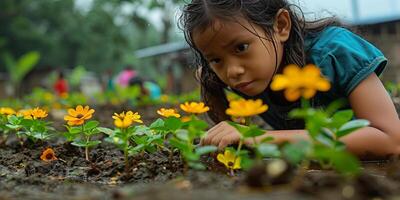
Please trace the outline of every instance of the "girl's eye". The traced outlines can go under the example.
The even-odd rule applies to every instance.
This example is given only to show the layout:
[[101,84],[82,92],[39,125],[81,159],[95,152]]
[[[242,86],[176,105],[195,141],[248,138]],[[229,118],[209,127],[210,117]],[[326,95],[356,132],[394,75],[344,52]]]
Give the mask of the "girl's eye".
[[240,44],[236,46],[236,50],[235,48],[236,53],[240,53],[245,51],[249,48],[249,44],[243,43],[245,44]]
[[210,65],[214,65],[219,63],[220,61],[221,60],[217,58],[215,59],[210,59],[209,62]]

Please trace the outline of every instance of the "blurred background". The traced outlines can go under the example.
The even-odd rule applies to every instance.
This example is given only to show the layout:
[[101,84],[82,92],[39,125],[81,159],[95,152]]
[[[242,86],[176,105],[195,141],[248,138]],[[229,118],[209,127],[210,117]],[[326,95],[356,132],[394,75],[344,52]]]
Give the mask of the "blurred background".
[[[39,96],[49,92],[61,97],[76,91],[91,100],[113,101],[111,97],[99,97],[98,94],[111,92],[109,96],[121,95],[133,92],[119,89],[135,84],[140,86],[135,95],[147,94],[153,99],[159,99],[168,95],[178,95],[196,91],[197,87],[190,68],[191,56],[182,34],[176,23],[184,0],[21,0],[0,0],[0,98],[31,96]],[[329,16],[336,16],[357,30],[357,32],[381,49],[389,59],[389,64],[382,78],[386,82],[390,83],[393,92],[397,92],[400,73],[400,0],[291,0],[304,11],[306,18],[314,19]]]

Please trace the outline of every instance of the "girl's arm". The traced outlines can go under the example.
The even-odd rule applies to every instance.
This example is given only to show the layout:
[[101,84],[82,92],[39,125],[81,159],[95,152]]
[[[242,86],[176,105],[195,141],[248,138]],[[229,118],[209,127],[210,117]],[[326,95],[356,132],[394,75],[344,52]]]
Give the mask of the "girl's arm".
[[[372,155],[381,157],[393,154],[400,154],[400,121],[392,101],[378,77],[374,74],[372,74],[358,85],[349,96],[349,100],[356,117],[360,119],[366,119],[370,121],[371,125],[367,127],[358,130],[342,138],[342,140],[346,145],[349,151],[360,157],[370,156]],[[207,136],[202,142],[204,144],[211,144],[216,145],[221,149],[230,144],[238,142],[240,136],[238,132],[226,122],[221,122],[209,130]],[[264,135],[257,138],[258,142],[264,138],[270,136],[274,137],[274,143],[291,142],[302,139],[309,139],[307,132],[304,130],[279,130],[275,131],[269,131]],[[250,140],[245,142],[249,144],[253,141]]]

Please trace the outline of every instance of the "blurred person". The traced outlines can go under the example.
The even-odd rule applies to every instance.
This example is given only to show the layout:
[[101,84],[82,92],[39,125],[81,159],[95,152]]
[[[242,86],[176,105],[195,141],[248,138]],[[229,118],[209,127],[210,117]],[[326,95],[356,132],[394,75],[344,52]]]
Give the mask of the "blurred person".
[[133,66],[129,65],[127,66],[126,66],[124,70],[123,70],[117,75],[116,80],[117,84],[118,84],[123,87],[127,87],[129,85],[129,81],[136,76],[137,76],[137,72],[133,69]]
[[69,88],[67,80],[64,78],[64,74],[61,70],[58,74],[58,75],[57,79],[53,86],[55,92],[57,96],[64,96],[69,93]]
[[135,76],[137,77],[132,78],[129,83],[129,86],[133,86],[136,85],[140,87],[141,94],[147,96],[151,98],[149,99],[155,100],[160,99],[161,95],[161,89],[157,84],[152,81],[146,81],[141,78],[141,77]]

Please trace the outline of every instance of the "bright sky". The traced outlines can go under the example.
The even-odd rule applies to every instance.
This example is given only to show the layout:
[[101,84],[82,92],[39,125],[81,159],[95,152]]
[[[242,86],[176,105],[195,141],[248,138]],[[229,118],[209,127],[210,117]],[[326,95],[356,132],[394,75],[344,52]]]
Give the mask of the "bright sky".
[[[290,0],[302,8],[304,12],[315,12],[319,14],[315,17],[320,17],[321,13],[328,14],[322,11],[327,10],[332,13],[343,19],[350,21],[354,20],[355,17],[352,11],[352,0]],[[400,15],[400,0],[357,0],[359,7],[359,16],[361,20],[368,19],[378,17],[382,17],[396,15]]]

